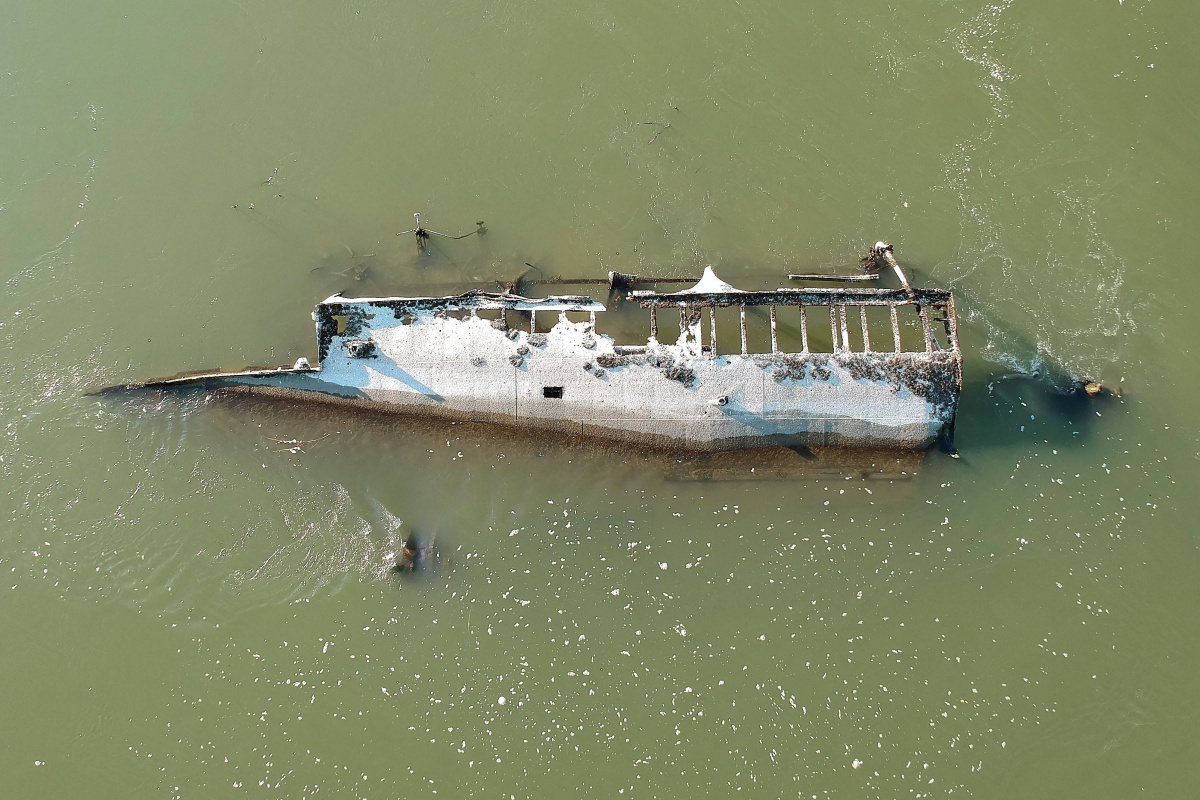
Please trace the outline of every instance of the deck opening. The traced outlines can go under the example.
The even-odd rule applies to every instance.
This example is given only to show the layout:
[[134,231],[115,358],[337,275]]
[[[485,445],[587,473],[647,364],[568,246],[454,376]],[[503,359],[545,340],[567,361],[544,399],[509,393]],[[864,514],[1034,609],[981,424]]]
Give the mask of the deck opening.
[[562,399],[563,395],[564,387],[560,386],[547,386],[543,388],[543,397],[551,399]]

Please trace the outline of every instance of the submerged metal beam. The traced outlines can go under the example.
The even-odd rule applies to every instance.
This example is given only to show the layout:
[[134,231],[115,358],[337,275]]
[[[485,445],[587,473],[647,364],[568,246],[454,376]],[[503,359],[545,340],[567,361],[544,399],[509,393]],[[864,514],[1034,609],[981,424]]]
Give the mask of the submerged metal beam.
[[787,274],[790,280],[841,282],[851,283],[852,282],[872,282],[879,279],[879,273],[849,274],[800,273],[802,274]]
[[828,305],[847,304],[878,305],[923,303],[937,305],[945,303],[951,296],[950,290],[926,288],[912,289],[911,297],[905,289],[859,288],[782,288],[770,291],[744,291],[681,294],[635,291],[629,293],[629,298],[644,307],[714,306],[809,305]]
[[364,305],[391,309],[397,312],[475,310],[513,310],[604,311],[606,306],[589,296],[553,296],[535,299],[507,293],[493,293],[473,290],[460,295],[440,297],[381,297],[347,298],[339,294],[329,297],[318,306],[318,311],[325,310],[338,315],[338,307]]

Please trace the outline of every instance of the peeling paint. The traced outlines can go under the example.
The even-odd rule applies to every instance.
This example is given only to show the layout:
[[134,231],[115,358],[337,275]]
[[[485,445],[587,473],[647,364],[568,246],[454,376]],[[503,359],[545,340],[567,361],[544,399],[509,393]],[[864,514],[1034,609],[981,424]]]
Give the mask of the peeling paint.
[[[400,412],[488,422],[674,447],[722,449],[770,444],[925,447],[953,423],[963,380],[952,293],[934,289],[782,289],[766,292],[743,292],[718,279],[709,267],[696,286],[677,293],[629,292],[628,297],[651,310],[651,334],[644,344],[620,344],[595,329],[594,320],[606,307],[587,296],[533,298],[476,291],[449,297],[328,298],[314,312],[320,366],[207,374],[149,384],[162,386],[202,383],[210,387],[241,386],[269,393],[311,398],[334,397]],[[822,306],[830,318],[833,352],[809,352],[806,327],[803,352],[779,352],[775,328],[775,306]],[[867,306],[889,306],[896,352],[871,351],[865,310],[862,314],[863,348],[851,350],[846,320]],[[718,352],[715,330],[705,342],[705,309],[726,306],[742,308],[741,353]],[[771,306],[771,353],[746,353],[745,307]],[[900,351],[899,309],[920,321],[925,350]],[[679,330],[676,342],[660,341],[654,309],[680,308]],[[506,314],[514,311],[533,316],[524,330],[509,326]],[[546,313],[558,319],[548,332],[534,332]],[[588,312],[591,321],[570,322],[567,312]],[[499,311],[497,320],[479,314]]]

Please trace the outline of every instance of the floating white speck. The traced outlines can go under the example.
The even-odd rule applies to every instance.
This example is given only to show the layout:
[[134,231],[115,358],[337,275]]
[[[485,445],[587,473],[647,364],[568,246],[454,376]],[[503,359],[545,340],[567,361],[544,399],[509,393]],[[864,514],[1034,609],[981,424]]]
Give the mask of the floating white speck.
[[667,570],[668,568],[668,563],[666,562],[659,562],[659,566],[660,570]]
[[610,594],[613,596],[619,596],[621,590],[617,589],[613,589]]
[[498,699],[498,704],[502,706],[506,704],[507,701],[505,696],[500,696]]
[[854,759],[851,766],[855,769],[859,769],[863,765],[863,761],[859,759]]

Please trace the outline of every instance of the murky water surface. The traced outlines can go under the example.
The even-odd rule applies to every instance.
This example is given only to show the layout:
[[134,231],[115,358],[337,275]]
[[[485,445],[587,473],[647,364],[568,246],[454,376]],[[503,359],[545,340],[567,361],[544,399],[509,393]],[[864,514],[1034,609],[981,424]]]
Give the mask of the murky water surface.
[[[1106,3],[700,4],[488,2],[396,3],[9,3],[0,14],[0,262],[6,282],[0,312],[0,509],[1,769],[7,797],[551,797],[578,789],[588,796],[931,797],[1192,797],[1200,738],[1196,394],[1192,223],[1199,214],[1194,98],[1200,73],[1194,15],[1186,4],[1139,0]],[[685,276],[711,263],[733,283],[777,283],[785,272],[846,268],[877,238],[890,239],[919,282],[957,290],[968,366],[956,461],[934,453],[917,460],[779,475],[728,471],[715,481],[672,456],[204,394],[89,397],[94,388],[193,368],[285,363],[314,351],[309,309],[337,289],[362,295],[513,280],[529,261],[551,275],[598,278],[609,270]],[[411,532],[437,537],[436,567],[416,576],[388,572],[384,559]],[[459,235],[486,221],[488,236],[434,241],[428,256],[397,235],[419,210],[430,228]],[[1095,377],[1123,394],[1095,401],[1063,398],[1053,388],[1065,373]]]

